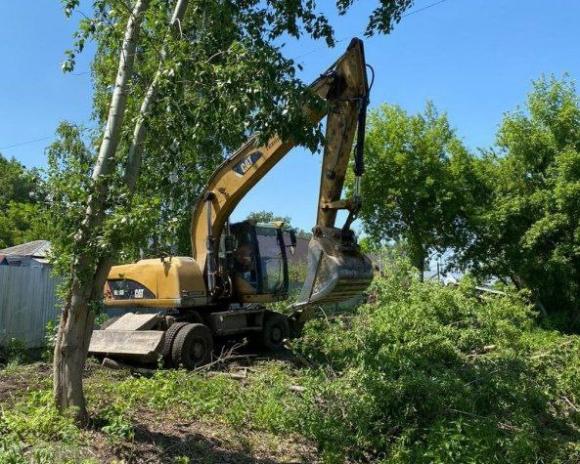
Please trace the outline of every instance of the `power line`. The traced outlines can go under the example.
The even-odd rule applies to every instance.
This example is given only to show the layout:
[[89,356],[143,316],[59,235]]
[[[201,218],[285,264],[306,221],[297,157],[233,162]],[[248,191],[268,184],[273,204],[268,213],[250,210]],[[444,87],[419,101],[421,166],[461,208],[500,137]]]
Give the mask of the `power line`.
[[416,14],[423,11],[448,1],[449,0],[440,0],[438,1],[420,8],[415,10],[413,10],[407,13],[402,15],[401,18]]
[[[419,13],[448,1],[449,0],[439,0],[435,2],[425,6],[401,15],[401,18],[403,18]],[[293,60],[297,60],[304,57],[321,50],[325,48],[325,46],[320,46],[313,49],[302,54],[292,58]],[[345,37],[335,41],[335,45],[345,41],[349,37]]]
[[21,146],[35,143],[47,140],[53,138],[53,136],[46,136],[48,137],[44,137],[36,139],[29,140],[6,146],[0,147],[0,150],[5,150],[18,147]]

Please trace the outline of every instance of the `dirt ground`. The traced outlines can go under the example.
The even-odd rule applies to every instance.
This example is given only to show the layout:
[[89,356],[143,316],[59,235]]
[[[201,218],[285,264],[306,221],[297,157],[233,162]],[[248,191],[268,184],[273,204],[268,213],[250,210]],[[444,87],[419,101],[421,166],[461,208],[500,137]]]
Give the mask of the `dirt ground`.
[[190,463],[219,464],[269,464],[312,463],[318,462],[315,451],[311,446],[291,437],[280,438],[267,434],[248,431],[244,433],[237,433],[224,426],[195,421],[181,422],[166,421],[158,416],[142,417],[137,423],[135,437],[132,443],[114,447],[110,445],[102,434],[96,433],[93,449],[100,462],[111,462],[122,460],[127,463],[143,464],[148,463],[175,463],[180,458],[187,457]]
[[[248,430],[241,432],[225,425],[194,420],[188,421],[180,421],[161,412],[144,409],[135,413],[134,418],[135,437],[131,442],[114,443],[99,429],[98,424],[93,424],[85,433],[87,447],[79,450],[79,455],[102,463],[129,464],[181,463],[226,464],[272,464],[315,463],[319,462],[315,447],[300,437],[290,435],[282,437],[263,432]],[[31,391],[50,388],[51,366],[45,363],[38,362],[0,370],[0,407],[9,407]],[[94,364],[88,366],[86,376],[90,377],[102,369]],[[121,379],[130,374],[126,371],[112,371],[107,375]]]
[[51,366],[45,363],[38,362],[32,364],[3,368],[0,364],[0,405],[12,404],[26,394],[31,391],[40,389],[44,387],[50,382],[51,370]]

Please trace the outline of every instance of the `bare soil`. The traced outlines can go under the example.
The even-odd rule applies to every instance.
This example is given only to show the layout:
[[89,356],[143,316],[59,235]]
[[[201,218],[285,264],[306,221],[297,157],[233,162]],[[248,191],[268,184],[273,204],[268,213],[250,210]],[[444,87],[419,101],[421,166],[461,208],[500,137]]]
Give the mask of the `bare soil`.
[[33,364],[14,366],[16,367],[9,366],[4,369],[0,369],[0,405],[12,404],[29,392],[35,390],[45,387],[51,376],[51,366],[45,363],[38,362]]
[[[90,458],[101,463],[148,464],[162,463],[172,464],[176,463],[231,464],[268,464],[315,463],[319,462],[315,446],[299,436],[290,435],[282,437],[265,432],[249,430],[240,431],[223,424],[192,420],[184,421],[163,412],[142,408],[133,415],[135,435],[132,441],[116,442],[99,430],[97,423],[84,433],[86,447],[78,450],[79,458]],[[50,387],[51,365],[38,362],[31,364],[0,370],[0,407],[9,407],[31,391]],[[85,374],[87,378],[102,372],[103,368],[90,361]],[[126,377],[127,371],[109,371],[105,375],[113,380]]]
[[136,425],[135,439],[131,442],[113,446],[103,434],[96,432],[92,450],[100,462],[117,462],[121,460],[128,464],[162,463],[167,464],[179,462],[179,458],[188,458],[190,463],[217,464],[271,464],[314,463],[318,462],[316,451],[311,445],[296,437],[288,437],[282,438],[261,432],[246,431],[242,433],[234,431],[223,425],[197,421],[177,422],[152,415],[143,417]]

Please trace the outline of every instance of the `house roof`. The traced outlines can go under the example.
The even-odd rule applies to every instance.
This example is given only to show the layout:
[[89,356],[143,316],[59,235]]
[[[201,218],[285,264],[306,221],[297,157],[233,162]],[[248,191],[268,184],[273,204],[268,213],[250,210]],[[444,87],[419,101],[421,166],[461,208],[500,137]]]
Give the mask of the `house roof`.
[[50,242],[46,240],[36,240],[0,250],[0,255],[8,256],[12,255],[23,256],[27,256],[41,258],[47,258],[50,251]]

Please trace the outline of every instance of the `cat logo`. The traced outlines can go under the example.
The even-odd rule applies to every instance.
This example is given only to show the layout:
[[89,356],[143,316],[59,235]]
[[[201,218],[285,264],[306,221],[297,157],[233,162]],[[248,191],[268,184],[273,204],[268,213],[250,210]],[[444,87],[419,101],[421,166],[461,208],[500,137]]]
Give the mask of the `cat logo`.
[[243,159],[235,165],[232,169],[237,175],[242,176],[262,157],[262,153],[259,151],[255,151],[248,156]]

